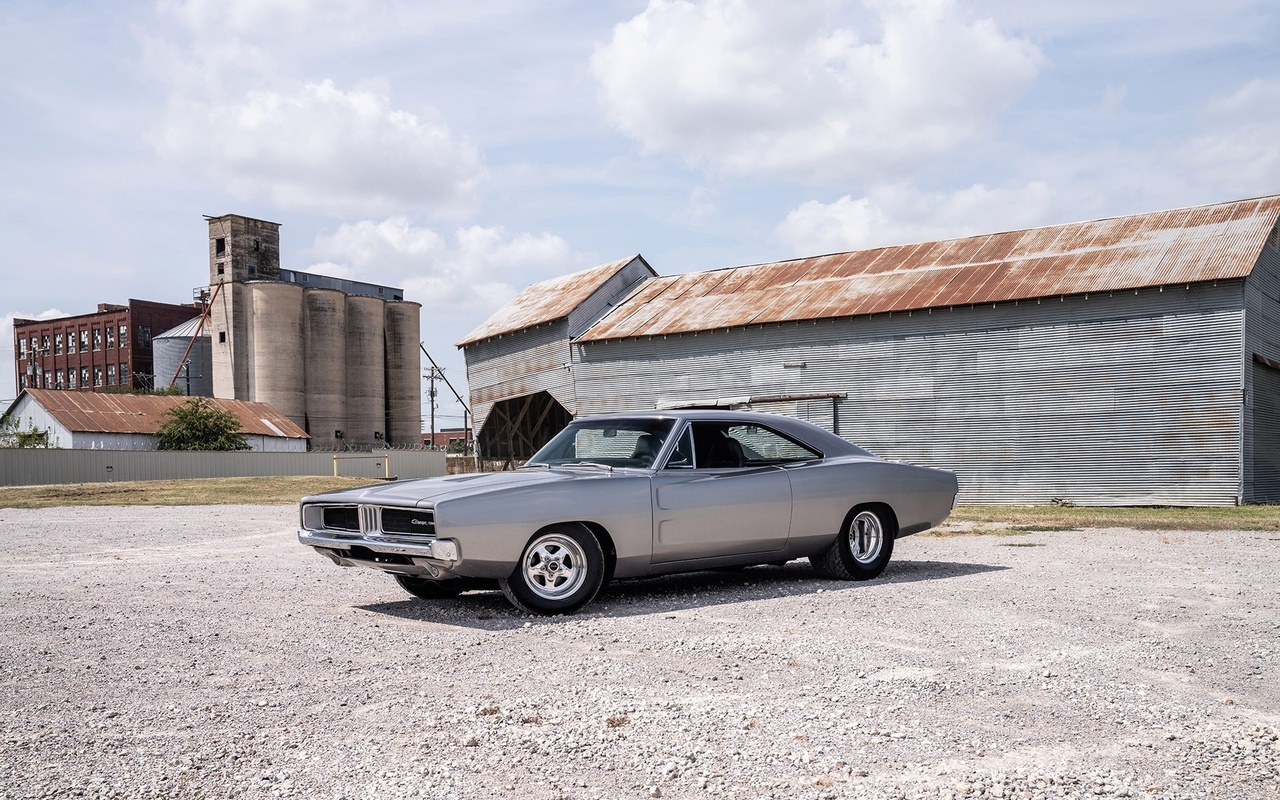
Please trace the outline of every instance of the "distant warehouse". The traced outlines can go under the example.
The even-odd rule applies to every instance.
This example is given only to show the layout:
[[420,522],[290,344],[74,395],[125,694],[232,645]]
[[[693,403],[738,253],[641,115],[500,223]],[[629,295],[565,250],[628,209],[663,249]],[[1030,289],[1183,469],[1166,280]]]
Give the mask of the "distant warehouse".
[[1280,500],[1280,195],[1192,208],[663,277],[638,256],[531,286],[458,344],[464,349],[479,448],[489,454],[524,459],[572,416],[635,408],[730,407],[779,412],[813,421],[886,457],[953,469],[960,475],[962,503],[1032,503],[1220,505]]

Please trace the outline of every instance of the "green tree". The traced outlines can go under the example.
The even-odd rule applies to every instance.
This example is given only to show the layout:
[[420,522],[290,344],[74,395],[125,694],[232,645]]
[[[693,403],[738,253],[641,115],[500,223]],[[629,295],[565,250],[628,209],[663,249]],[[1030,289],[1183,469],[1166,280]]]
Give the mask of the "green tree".
[[165,413],[166,419],[157,432],[158,450],[236,451],[250,449],[244,435],[239,432],[240,423],[236,416],[230,412],[218,408],[206,397],[193,397],[185,402],[175,406]]
[[16,416],[8,415],[0,417],[0,448],[51,448],[49,432],[36,429],[34,422],[30,423],[29,430],[22,430]]

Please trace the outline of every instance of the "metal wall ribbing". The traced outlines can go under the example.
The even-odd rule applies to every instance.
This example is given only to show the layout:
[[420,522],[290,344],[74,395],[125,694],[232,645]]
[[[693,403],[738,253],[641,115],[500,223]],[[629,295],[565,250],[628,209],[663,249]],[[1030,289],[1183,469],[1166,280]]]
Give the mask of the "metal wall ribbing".
[[570,367],[570,350],[567,322],[563,320],[468,345],[465,354],[475,432],[481,430],[496,401],[546,391],[572,414],[577,413],[573,379]]
[[881,456],[954,469],[960,476],[962,503],[1043,503],[1055,498],[1086,504],[1234,505],[1240,498],[1243,425],[1241,351],[1245,331],[1241,281],[1220,283],[837,320],[826,320],[676,336],[577,344],[573,350],[579,414],[736,396],[843,392],[830,426]]
[[627,296],[636,285],[644,280],[654,277],[654,271],[638,256],[601,285],[581,304],[568,315],[568,330],[570,338],[575,338],[596,323],[618,303]]
[[1246,502],[1280,502],[1280,370],[1275,365],[1280,364],[1280,253],[1273,244],[1267,244],[1247,281],[1244,296],[1246,320],[1245,344],[1242,355],[1245,380],[1245,429],[1243,455],[1244,475],[1244,497]]

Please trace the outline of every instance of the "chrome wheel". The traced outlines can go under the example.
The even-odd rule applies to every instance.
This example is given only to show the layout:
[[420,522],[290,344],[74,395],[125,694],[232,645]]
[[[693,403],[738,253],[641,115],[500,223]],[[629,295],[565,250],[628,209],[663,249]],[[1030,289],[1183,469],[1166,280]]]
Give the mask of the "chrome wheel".
[[539,597],[549,600],[561,600],[573,595],[587,579],[587,556],[581,545],[571,537],[558,533],[551,533],[540,537],[530,544],[526,551],[521,570],[523,580],[530,590]]
[[855,515],[849,526],[847,534],[850,554],[855,562],[862,565],[872,564],[880,558],[884,542],[884,530],[879,516],[870,510],[864,510]]

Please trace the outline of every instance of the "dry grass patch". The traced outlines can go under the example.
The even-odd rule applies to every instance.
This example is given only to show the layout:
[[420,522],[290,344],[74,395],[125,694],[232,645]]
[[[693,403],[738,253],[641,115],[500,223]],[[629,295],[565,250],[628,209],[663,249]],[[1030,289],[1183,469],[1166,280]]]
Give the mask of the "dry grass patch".
[[1133,507],[996,506],[959,506],[937,534],[942,536],[976,534],[1016,535],[1044,531],[1067,531],[1088,528],[1128,528],[1142,530],[1189,530],[1204,531],[1227,530],[1254,531],[1280,531],[1280,505],[1251,505],[1237,507],[1207,508]]
[[111,506],[152,505],[168,506],[185,505],[287,505],[297,503],[302,496],[337,489],[366,485],[372,482],[367,478],[339,478],[316,476],[224,478],[32,486],[0,488],[0,508],[41,508],[76,505]]

